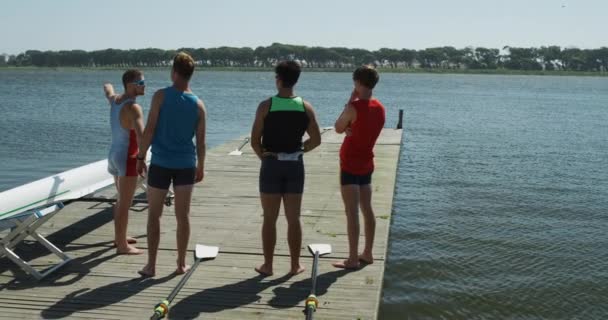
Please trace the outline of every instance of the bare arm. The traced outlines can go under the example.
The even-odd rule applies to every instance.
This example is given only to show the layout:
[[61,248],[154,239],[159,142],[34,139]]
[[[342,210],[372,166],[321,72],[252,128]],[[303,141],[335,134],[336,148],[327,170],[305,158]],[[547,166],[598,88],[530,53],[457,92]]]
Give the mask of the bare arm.
[[252,148],[258,157],[262,159],[263,152],[262,145],[262,140],[261,142],[264,126],[264,120],[266,116],[269,111],[270,105],[270,98],[260,103],[257,110],[254,122],[252,127],[250,144]]
[[309,123],[308,127],[306,131],[309,137],[303,144],[303,151],[308,152],[319,146],[321,143],[321,135],[319,126],[315,114],[314,109],[311,104],[305,101],[304,106],[309,119]]
[[204,165],[206,153],[206,109],[203,101],[199,99],[198,102],[199,115],[198,120],[198,124],[196,130],[196,140],[197,162],[197,169],[196,182],[200,182],[203,178],[204,174]]
[[148,150],[153,139],[157,123],[160,110],[164,97],[164,93],[162,90],[158,90],[153,96],[151,104],[151,108],[149,112],[146,126],[143,132],[143,135],[139,150],[139,158],[145,158]]
[[103,87],[104,92],[106,99],[111,102],[115,95],[114,89],[111,83],[105,83]]
[[335,124],[335,129],[336,133],[341,133],[345,132],[356,119],[357,114],[355,109],[351,104],[347,104],[344,109],[342,113],[336,121]]

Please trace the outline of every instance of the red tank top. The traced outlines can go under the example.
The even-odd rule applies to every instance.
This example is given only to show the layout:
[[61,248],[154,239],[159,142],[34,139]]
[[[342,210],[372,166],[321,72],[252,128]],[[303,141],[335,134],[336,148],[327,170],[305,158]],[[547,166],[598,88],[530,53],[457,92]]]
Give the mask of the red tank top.
[[365,175],[370,173],[374,170],[373,153],[373,148],[385,122],[385,108],[376,98],[369,100],[358,100],[352,103],[357,113],[356,120],[351,125],[351,135],[345,137],[340,150],[340,166],[341,170],[354,175]]

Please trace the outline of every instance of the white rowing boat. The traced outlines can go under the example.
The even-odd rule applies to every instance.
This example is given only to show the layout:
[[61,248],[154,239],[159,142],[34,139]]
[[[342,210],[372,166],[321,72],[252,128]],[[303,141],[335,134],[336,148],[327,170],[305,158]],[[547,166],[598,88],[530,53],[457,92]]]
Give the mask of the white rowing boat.
[[0,220],[7,219],[32,209],[41,207],[55,203],[78,199],[113,184],[114,182],[113,176],[107,172],[107,160],[102,160],[89,164],[54,175],[5,191],[0,193]]
[[[8,232],[0,237],[0,257],[5,256],[18,265],[26,272],[38,279],[42,279],[70,261],[72,259],[35,230],[41,226],[63,208],[66,202],[91,200],[98,201],[112,201],[116,199],[91,198],[87,196],[112,185],[115,178],[107,172],[108,160],[101,160],[32,182],[0,193],[0,232]],[[31,237],[57,256],[61,261],[43,271],[38,271],[15,253],[14,248],[27,237]],[[165,205],[171,205],[174,194],[170,191],[165,201]],[[139,186],[145,191],[145,183]]]

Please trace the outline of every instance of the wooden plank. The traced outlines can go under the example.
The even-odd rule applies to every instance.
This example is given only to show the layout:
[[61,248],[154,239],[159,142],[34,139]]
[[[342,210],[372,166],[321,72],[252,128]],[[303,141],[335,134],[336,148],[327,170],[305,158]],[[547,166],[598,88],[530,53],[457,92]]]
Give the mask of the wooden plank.
[[[192,231],[190,245],[201,243],[220,246],[220,253],[216,259],[204,262],[175,299],[170,318],[183,319],[207,318],[222,319],[303,319],[303,306],[310,287],[309,270],[294,277],[286,277],[290,261],[286,239],[287,221],[280,217],[277,223],[277,241],[274,277],[262,278],[252,269],[263,261],[260,233],[262,218],[258,189],[259,161],[247,144],[241,156],[228,156],[244,140],[236,138],[208,151],[207,171],[204,183],[196,185],[191,208]],[[0,307],[0,319],[64,318],[85,319],[139,319],[148,317],[156,304],[170,292],[181,277],[171,276],[175,268],[175,221],[173,207],[166,207],[163,214],[157,276],[153,279],[140,279],[135,272],[145,264],[146,256],[117,256],[113,247],[112,203],[71,203],[39,231],[75,259],[49,278],[36,282],[22,272],[6,258],[0,258],[0,294],[5,301]],[[331,131],[324,133],[322,146],[305,156],[306,180],[302,209],[303,246],[301,252],[301,263],[309,269],[313,264],[305,244],[322,242],[332,244],[333,253],[321,259],[319,266],[318,296],[322,304],[314,319],[376,319],[379,305],[392,209],[393,196],[401,141],[401,130],[384,129],[375,148],[376,168],[373,179],[375,212],[377,217],[375,263],[355,272],[348,272],[332,268],[331,263],[347,258],[348,250],[344,211],[339,189],[338,170],[338,151],[343,137]],[[129,234],[138,237],[138,247],[147,248],[146,229],[147,208],[145,202],[133,205],[130,215]],[[17,249],[20,254],[38,268],[50,265],[57,260],[40,246],[28,241]],[[108,188],[97,195],[109,198],[115,197],[115,190]],[[145,199],[145,194],[139,194],[138,199]],[[365,239],[361,233],[360,244]]]

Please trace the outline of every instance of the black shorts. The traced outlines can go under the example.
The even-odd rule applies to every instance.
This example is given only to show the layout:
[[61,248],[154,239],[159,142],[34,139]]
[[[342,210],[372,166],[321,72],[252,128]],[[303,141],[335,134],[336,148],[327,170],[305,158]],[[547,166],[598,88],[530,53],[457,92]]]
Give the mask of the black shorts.
[[263,157],[262,160],[259,179],[259,190],[261,193],[284,194],[288,193],[297,194],[303,194],[305,175],[304,164],[302,158],[296,161],[281,161],[273,157]]
[[195,180],[196,168],[175,169],[167,168],[151,164],[148,171],[148,175],[147,182],[150,187],[167,190],[173,181],[173,187],[184,185],[193,185]]
[[371,184],[371,179],[373,171],[365,175],[355,175],[348,173],[344,171],[341,171],[341,178],[340,176],[341,185],[367,185]]

